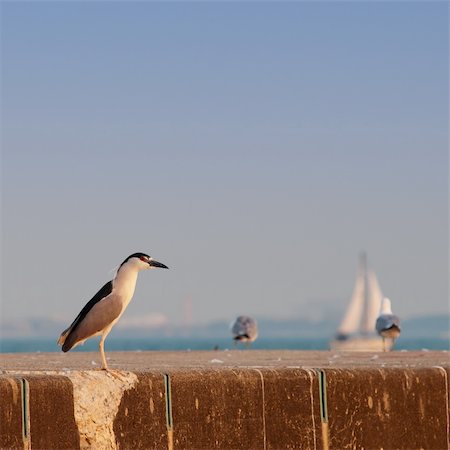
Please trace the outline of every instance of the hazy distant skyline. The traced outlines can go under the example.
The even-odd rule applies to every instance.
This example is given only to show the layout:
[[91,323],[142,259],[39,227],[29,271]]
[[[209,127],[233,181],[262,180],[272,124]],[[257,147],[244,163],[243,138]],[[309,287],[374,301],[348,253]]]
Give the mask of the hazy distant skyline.
[[241,314],[277,317],[310,316],[344,309],[352,293],[358,255],[364,249],[386,295],[392,299],[394,311],[402,317],[448,312],[448,4],[444,2],[93,2],[2,2],[2,278],[1,311],[3,320],[27,316],[73,318],[125,257],[136,251],[147,252],[172,269],[140,274],[135,296],[124,317],[160,312],[176,323],[182,320],[184,303],[191,298],[193,321],[232,319]]

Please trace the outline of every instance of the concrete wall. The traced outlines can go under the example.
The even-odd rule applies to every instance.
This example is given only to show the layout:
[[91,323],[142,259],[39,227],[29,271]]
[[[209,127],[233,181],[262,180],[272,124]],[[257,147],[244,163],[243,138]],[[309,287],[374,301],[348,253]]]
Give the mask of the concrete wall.
[[449,448],[449,369],[440,367],[398,368],[288,368],[223,368],[217,369],[173,369],[162,371],[121,372],[118,377],[98,371],[82,371],[4,374],[0,376],[0,448],[5,449],[164,449],[338,449],[424,449],[443,450]]

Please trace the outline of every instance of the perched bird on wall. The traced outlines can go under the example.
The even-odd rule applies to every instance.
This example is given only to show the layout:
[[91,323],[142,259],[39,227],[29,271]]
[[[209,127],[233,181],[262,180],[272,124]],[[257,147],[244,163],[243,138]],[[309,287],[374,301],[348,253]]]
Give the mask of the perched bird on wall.
[[248,347],[251,342],[255,341],[258,336],[257,322],[249,316],[239,316],[231,326],[231,332],[233,336],[235,343],[240,342],[246,343]]
[[387,338],[392,339],[393,344],[400,334],[401,330],[400,325],[400,321],[399,317],[393,314],[391,307],[391,301],[387,298],[382,299],[380,315],[377,319],[376,324],[376,330],[383,340],[383,351],[386,351],[386,346],[385,339]]
[[69,327],[63,331],[58,340],[58,345],[62,345],[62,351],[66,352],[94,336],[101,335],[99,346],[102,362],[102,369],[108,370],[108,366],[106,360],[104,350],[104,343],[105,339],[128,305],[133,296],[139,271],[147,269],[158,268],[168,268],[167,266],[155,260],[148,255],[143,253],[134,253],[125,259],[119,267],[114,279],[106,283],[84,307]]

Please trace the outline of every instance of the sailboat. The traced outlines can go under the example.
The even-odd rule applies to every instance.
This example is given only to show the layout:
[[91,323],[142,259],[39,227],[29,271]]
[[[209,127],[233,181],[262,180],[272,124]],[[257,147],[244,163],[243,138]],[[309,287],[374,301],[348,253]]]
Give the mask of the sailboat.
[[376,334],[375,327],[376,320],[379,314],[381,303],[383,296],[376,276],[374,272],[367,267],[367,255],[363,252],[360,256],[356,281],[350,303],[336,334],[335,339],[330,342],[330,350],[355,351],[383,351],[382,339]]

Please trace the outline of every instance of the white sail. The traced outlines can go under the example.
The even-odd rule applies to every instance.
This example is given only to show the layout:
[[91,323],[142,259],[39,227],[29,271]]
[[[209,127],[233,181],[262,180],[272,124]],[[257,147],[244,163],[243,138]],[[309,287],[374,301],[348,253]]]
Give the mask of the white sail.
[[375,334],[375,326],[383,296],[376,276],[374,272],[367,269],[367,263],[366,256],[363,252],[360,257],[356,282],[350,304],[346,312],[343,320],[339,328],[335,339],[330,342],[330,348],[334,350],[357,351],[382,351],[382,340]]
[[360,264],[353,292],[350,303],[342,322],[338,329],[338,335],[345,336],[355,333],[359,330],[364,302],[365,280],[365,270],[362,264]]
[[376,276],[373,271],[369,271],[367,279],[368,284],[367,309],[366,319],[364,323],[362,323],[362,332],[369,333],[375,333],[375,326],[377,317],[378,317],[383,297],[383,295]]

